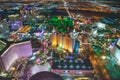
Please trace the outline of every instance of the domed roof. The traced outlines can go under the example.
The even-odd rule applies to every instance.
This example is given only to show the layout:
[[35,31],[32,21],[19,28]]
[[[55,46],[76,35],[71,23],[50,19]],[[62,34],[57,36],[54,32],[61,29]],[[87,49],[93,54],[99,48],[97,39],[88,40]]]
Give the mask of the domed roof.
[[45,71],[37,73],[36,74],[32,76],[29,80],[63,80],[63,78],[57,74],[51,72]]

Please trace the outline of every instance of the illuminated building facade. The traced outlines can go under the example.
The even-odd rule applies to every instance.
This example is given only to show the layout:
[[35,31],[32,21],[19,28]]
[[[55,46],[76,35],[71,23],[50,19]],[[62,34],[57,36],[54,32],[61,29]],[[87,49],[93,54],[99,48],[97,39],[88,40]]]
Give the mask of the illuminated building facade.
[[51,36],[52,46],[55,46],[53,47],[57,46],[57,34],[55,33],[54,32]]
[[67,35],[63,35],[60,33],[56,34],[58,33],[53,33],[51,36],[52,46],[54,47],[58,46],[56,47],[60,47],[66,50],[67,50],[72,53],[74,48],[74,39],[73,39]]
[[63,48],[64,47],[63,44],[63,38],[62,34],[59,33],[57,37],[58,39],[58,46]]
[[52,45],[54,48],[56,46],[64,49],[69,51],[71,54],[73,52],[78,53],[80,45],[80,41],[77,40],[72,38],[65,34],[66,35],[62,35],[61,33],[56,34],[58,33],[54,33],[51,35],[51,39]]
[[17,21],[21,20],[19,19],[20,15],[19,14],[15,14],[13,15],[8,15],[8,16],[10,23],[12,23],[16,21]]
[[116,44],[110,46],[112,47],[110,50],[112,54],[112,56],[116,61],[119,66],[120,64],[120,56],[119,58],[120,54],[120,43],[119,45],[120,41],[120,38],[118,38],[118,40]]
[[23,58],[24,56],[25,58],[28,57],[32,56],[32,51],[31,42],[29,41],[23,41],[23,42],[11,44],[12,45],[7,46],[8,48],[4,51],[3,52],[0,57],[1,62],[0,60],[0,66],[2,66],[2,68],[0,68],[1,69],[3,69],[0,71],[9,71],[10,68],[13,64],[14,63],[19,59]]

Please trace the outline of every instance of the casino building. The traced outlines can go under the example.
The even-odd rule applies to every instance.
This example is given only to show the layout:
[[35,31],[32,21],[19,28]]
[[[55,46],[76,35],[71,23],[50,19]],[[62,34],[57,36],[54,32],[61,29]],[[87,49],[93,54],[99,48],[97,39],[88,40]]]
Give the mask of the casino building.
[[59,47],[69,51],[71,53],[76,52],[74,53],[78,53],[80,45],[80,41],[77,40],[70,37],[66,34],[64,35],[61,33],[53,33],[51,36],[51,40],[53,48],[54,47]]
[[81,60],[73,59],[56,59],[53,61],[52,70],[51,71],[55,73],[62,74],[67,74],[76,75],[74,74],[79,75],[87,75],[92,74],[94,70],[92,65],[89,59],[79,59]]
[[17,42],[8,42],[5,40],[1,39],[0,42],[2,44],[0,48],[1,48],[0,51],[1,55],[0,53],[0,72],[9,71],[9,70],[14,63],[19,59],[23,58],[24,57],[28,57],[32,56],[32,51],[31,42],[28,40],[21,41]]

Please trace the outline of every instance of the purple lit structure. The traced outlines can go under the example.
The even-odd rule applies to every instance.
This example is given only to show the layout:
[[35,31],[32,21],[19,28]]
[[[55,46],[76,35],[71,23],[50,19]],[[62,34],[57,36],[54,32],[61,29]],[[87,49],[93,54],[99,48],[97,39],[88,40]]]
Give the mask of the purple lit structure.
[[28,57],[32,56],[32,51],[31,42],[30,41],[26,41],[24,42],[13,44],[1,55],[2,62],[4,67],[5,71],[8,71],[13,64],[14,62],[15,64],[15,61],[23,57]]
[[11,23],[12,29],[17,30],[21,27],[23,26],[23,25],[22,21],[15,21],[12,25]]
[[32,10],[32,7],[30,6],[26,6],[25,9],[28,10]]

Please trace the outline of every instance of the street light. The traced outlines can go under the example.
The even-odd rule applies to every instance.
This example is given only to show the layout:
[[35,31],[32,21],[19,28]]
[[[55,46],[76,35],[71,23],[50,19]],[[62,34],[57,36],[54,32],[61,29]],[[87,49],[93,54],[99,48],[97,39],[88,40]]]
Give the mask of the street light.
[[107,57],[108,56],[101,56],[104,61]]

